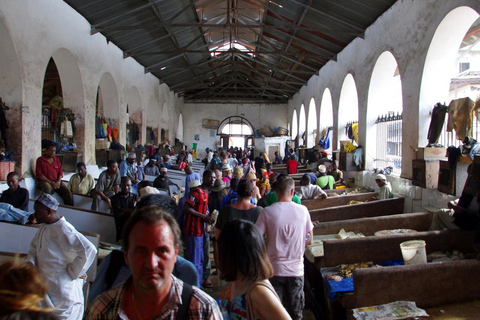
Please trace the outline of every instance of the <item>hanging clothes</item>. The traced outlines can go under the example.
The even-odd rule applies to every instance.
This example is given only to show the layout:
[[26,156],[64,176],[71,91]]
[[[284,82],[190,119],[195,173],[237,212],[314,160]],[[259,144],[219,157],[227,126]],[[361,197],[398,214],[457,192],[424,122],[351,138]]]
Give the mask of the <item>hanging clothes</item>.
[[118,141],[118,129],[113,129],[111,130],[112,136],[113,141]]
[[351,126],[352,136],[351,140],[352,139],[358,144],[359,137],[358,136],[358,123],[353,123]]
[[8,125],[7,121],[3,108],[0,108],[0,128],[1,138],[3,142],[5,149],[7,148],[7,131]]
[[55,106],[51,105],[50,121],[52,125],[52,128],[55,129],[57,128],[58,118],[57,119],[57,114]]
[[322,134],[322,138],[321,138],[318,143],[321,147],[325,149],[329,149],[330,148],[331,140],[331,134],[333,130],[333,128],[332,127],[328,127],[324,136]]
[[429,142],[429,146],[437,143],[439,138],[442,131],[445,120],[446,113],[448,112],[448,107],[445,105],[440,104],[442,103],[437,103],[434,107],[432,111],[431,120],[429,128],[427,137]]
[[467,137],[472,136],[473,111],[475,106],[474,101],[467,97],[467,98],[456,99],[451,101],[448,108],[448,116],[447,131],[451,133],[453,129],[455,129],[457,140],[463,140]]

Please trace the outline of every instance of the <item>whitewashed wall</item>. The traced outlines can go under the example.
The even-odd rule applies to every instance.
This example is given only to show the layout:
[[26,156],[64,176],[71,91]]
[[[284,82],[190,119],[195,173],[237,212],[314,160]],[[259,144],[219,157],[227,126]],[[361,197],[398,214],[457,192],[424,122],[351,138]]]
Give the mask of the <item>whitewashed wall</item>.
[[[220,141],[216,135],[216,130],[202,128],[202,119],[211,119],[218,120],[220,124],[224,119],[230,116],[241,116],[247,119],[256,131],[268,124],[272,129],[276,127],[282,127],[287,128],[287,104],[269,104],[265,105],[251,104],[197,104],[185,103],[180,109],[183,115],[184,125],[184,142],[190,149],[193,143],[197,142],[197,157],[202,159],[205,155],[205,147],[216,148],[216,141]],[[196,134],[200,135],[200,141],[193,140]],[[211,130],[214,130],[214,137],[210,136]]]
[[[95,111],[97,88],[103,78],[107,88],[102,88],[102,96],[108,98],[104,105],[110,104],[113,109],[108,112],[117,116],[120,143],[125,144],[126,139],[125,124],[127,120],[126,107],[128,102],[133,103],[133,118],[141,123],[142,134],[141,143],[145,141],[147,115],[156,115],[154,127],[163,127],[169,130],[171,142],[175,136],[175,128],[179,113],[178,106],[183,102],[164,85],[160,86],[157,78],[150,74],[145,74],[145,68],[132,58],[124,59],[122,51],[100,34],[90,35],[91,27],[85,19],[62,0],[9,0],[0,2],[0,72],[0,94],[11,108],[7,114],[10,123],[9,136],[10,140],[15,142],[13,149],[21,173],[28,175],[34,160],[40,155],[41,105],[43,82],[48,61],[53,56],[59,72],[64,92],[64,106],[75,110],[76,116],[75,125],[78,130],[75,135],[75,141],[83,152],[86,164],[95,164]],[[165,104],[168,108],[162,113]]]
[[[413,1],[399,0],[365,31],[364,39],[357,38],[338,54],[336,61],[329,61],[319,72],[318,76],[313,76],[308,82],[288,103],[288,118],[291,122],[294,108],[299,113],[302,104],[307,105],[312,98],[316,101],[317,114],[323,113],[320,109],[323,93],[327,87],[331,91],[333,106],[333,149],[338,148],[339,116],[338,110],[342,84],[347,74],[352,74],[356,84],[358,94],[359,136],[360,144],[366,146],[368,94],[371,76],[378,57],[385,51],[390,51],[397,62],[402,81],[403,122],[402,177],[411,178],[412,164],[416,149],[427,144],[427,133],[430,120],[428,112],[436,102],[445,100],[448,96],[449,77],[439,77],[435,72],[444,72],[443,68],[448,69],[441,55],[455,55],[460,43],[456,48],[447,41],[443,41],[443,48],[437,47],[429,53],[430,46],[438,27],[445,18],[454,16],[456,23],[441,29],[446,40],[454,39],[461,42],[461,37],[456,32],[465,33],[478,16],[480,9],[480,0],[431,0]],[[372,169],[370,159],[366,159],[367,169]],[[427,60],[427,54],[434,56]],[[433,64],[425,65],[428,60]],[[451,61],[453,67],[455,58]]]

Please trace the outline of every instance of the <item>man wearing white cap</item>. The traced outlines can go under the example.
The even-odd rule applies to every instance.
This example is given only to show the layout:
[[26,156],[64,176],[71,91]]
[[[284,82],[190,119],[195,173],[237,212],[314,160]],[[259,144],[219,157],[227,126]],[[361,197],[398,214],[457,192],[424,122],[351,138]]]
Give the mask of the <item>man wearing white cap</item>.
[[135,185],[138,183],[137,173],[136,160],[136,156],[135,152],[130,152],[125,160],[120,163],[119,170],[120,176],[121,178],[126,177],[128,176],[131,180],[132,184]]
[[97,251],[94,245],[74,228],[64,217],[59,217],[57,213],[58,203],[51,195],[43,193],[35,202],[34,206],[36,222],[45,224],[38,231],[32,241],[27,260],[38,268],[47,281],[49,291],[45,300],[48,307],[54,308],[53,313],[57,315],[59,319],[81,319],[84,311],[83,285],[86,278],[86,272],[93,262]]
[[199,278],[202,278],[203,274],[204,252],[203,244],[205,231],[205,223],[212,224],[213,220],[208,214],[208,191],[215,181],[215,176],[211,170],[205,170],[203,174],[203,182],[201,185],[199,179],[189,182],[190,192],[182,211],[186,214],[186,218],[184,230],[186,247],[185,257],[195,265]]
[[378,192],[378,198],[379,200],[393,198],[392,189],[392,188],[389,182],[387,182],[386,176],[382,174],[377,174],[375,178],[375,181],[380,188]]
[[334,177],[330,175],[327,175],[327,169],[325,165],[319,165],[318,168],[319,173],[319,177],[317,178],[316,183],[319,187],[325,190],[326,189],[327,190],[334,189],[335,181]]

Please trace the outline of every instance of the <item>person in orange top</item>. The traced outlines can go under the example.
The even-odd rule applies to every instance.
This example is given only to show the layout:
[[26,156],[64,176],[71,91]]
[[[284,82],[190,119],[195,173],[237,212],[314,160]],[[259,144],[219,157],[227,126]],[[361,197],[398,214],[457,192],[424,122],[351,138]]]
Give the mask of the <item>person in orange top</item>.
[[55,155],[55,144],[49,144],[46,149],[43,155],[36,160],[36,176],[37,188],[43,192],[51,195],[53,192],[57,192],[63,200],[65,205],[73,206],[73,196],[71,192],[65,184],[61,180],[63,176],[62,165],[59,159]]

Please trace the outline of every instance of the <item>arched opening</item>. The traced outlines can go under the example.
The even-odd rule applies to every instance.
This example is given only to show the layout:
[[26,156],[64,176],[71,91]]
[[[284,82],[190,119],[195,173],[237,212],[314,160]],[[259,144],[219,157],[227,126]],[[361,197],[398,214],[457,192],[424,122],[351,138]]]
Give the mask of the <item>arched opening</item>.
[[341,89],[338,112],[338,142],[345,140],[351,140],[356,138],[358,144],[358,127],[356,131],[357,135],[355,138],[355,135],[351,138],[348,137],[349,126],[356,123],[358,124],[358,96],[355,82],[352,74],[348,74],[345,78]]
[[391,52],[386,51],[381,54],[377,60],[372,73],[368,95],[366,142],[366,146],[365,150],[369,150],[366,156],[366,167],[384,168],[388,166],[393,166],[393,173],[400,175],[401,171],[402,147],[402,113],[403,109],[401,77],[396,59]]
[[[437,102],[444,102],[449,103],[451,98],[455,96],[455,89],[451,90],[452,78],[457,78],[460,72],[459,68],[465,61],[466,55],[459,54],[459,50],[467,48],[462,43],[468,36],[473,24],[478,25],[479,14],[471,8],[467,7],[458,7],[447,14],[437,28],[430,44],[426,58],[422,78],[419,106],[418,141],[418,146],[424,146],[428,144],[427,137],[430,120],[430,113],[432,109]],[[454,142],[453,135],[446,138]],[[480,70],[480,66],[477,63],[476,70]],[[474,30],[478,30],[474,25]],[[457,87],[457,97],[459,97]],[[453,94],[449,93],[454,90]],[[478,32],[474,31],[474,35]]]
[[159,111],[159,105],[156,98],[152,95],[149,100],[147,109],[146,114],[147,136],[147,141],[149,136],[151,134],[148,128],[152,128],[151,129],[154,135],[149,138],[155,137],[154,138],[153,144],[158,145],[161,141],[161,129],[162,127],[160,118],[161,114]]
[[291,128],[291,139],[294,140],[295,140],[298,134],[298,121],[296,109],[294,109],[293,112]]
[[177,130],[177,139],[181,142],[183,142],[184,138],[183,139],[184,135],[183,122],[183,116],[181,112],[179,115]]
[[311,148],[315,146],[317,133],[317,124],[318,122],[317,117],[316,104],[314,99],[313,97],[310,101],[308,112],[307,131],[306,139],[307,137],[306,146],[307,148]]
[[43,86],[42,105],[42,122],[41,129],[42,149],[46,141],[57,143],[57,154],[63,146],[73,142],[73,130],[70,122],[69,128],[63,129],[64,119],[73,120],[73,113],[65,108],[64,107],[62,84],[56,64],[53,58],[50,58],[46,68]]
[[306,135],[306,119],[305,108],[303,104],[302,103],[300,110],[299,116],[299,120],[298,129],[299,127],[298,136],[298,146],[303,146],[305,145]]
[[327,87],[324,91],[321,102],[320,110],[319,123],[320,137],[319,142],[320,140],[320,146],[326,150],[330,153],[332,148],[333,122],[333,105],[332,98],[330,90]]
[[166,142],[166,143],[170,144],[169,128],[169,121],[170,121],[168,113],[168,107],[166,101],[163,106],[162,111],[161,124],[162,122],[161,128],[162,126],[161,133],[161,141],[162,143]]
[[[102,143],[101,147],[96,146],[96,156],[98,165],[105,165],[105,161],[103,158],[101,149],[108,149],[110,145],[109,140],[116,141],[125,146],[125,141],[119,141],[119,131],[120,125],[119,120],[120,110],[118,94],[115,82],[111,74],[110,73],[106,73],[101,77],[97,91],[96,104],[96,126],[95,124],[96,133],[99,143]],[[125,128],[123,122],[121,128]],[[127,107],[127,114],[129,111]]]
[[[76,145],[84,156],[84,161],[89,164],[93,162],[93,130],[86,130],[86,112],[84,106],[84,90],[81,73],[76,58],[71,52],[63,48],[54,52],[47,66],[46,78],[51,77],[44,84],[43,92],[45,101],[45,93],[52,89],[56,84],[61,100],[62,107],[56,111],[57,125],[56,131],[60,141],[54,140],[61,146],[63,145],[64,149],[71,152]],[[63,169],[66,171],[75,171],[77,157],[70,153],[63,156]],[[74,161],[69,161],[72,157]],[[89,125],[93,125],[92,121]],[[46,132],[42,131],[42,135]]]
[[[7,28],[4,23],[0,19],[0,75],[0,97],[5,105],[3,108],[7,121],[9,125],[6,131],[6,136],[2,136],[2,142],[5,146],[7,151],[13,154],[18,166],[22,163],[21,159],[25,156],[22,152],[23,141],[22,126],[23,128],[20,109],[22,105],[22,97],[23,87],[20,70],[16,53],[15,48]],[[19,171],[23,173],[28,168],[22,168]],[[15,136],[16,143],[10,143]]]
[[254,129],[250,122],[246,119],[240,116],[232,116],[223,120],[220,124],[217,130],[217,135],[220,135],[222,142],[222,148],[227,149],[232,147],[236,147],[244,149],[252,144]]
[[[127,105],[126,130],[126,144],[132,147],[143,143],[144,136],[143,133],[144,132],[143,127],[146,126],[143,115],[143,110],[141,106],[141,100],[139,92],[136,87],[132,87],[127,94]],[[148,135],[147,136],[147,142],[150,142]]]

